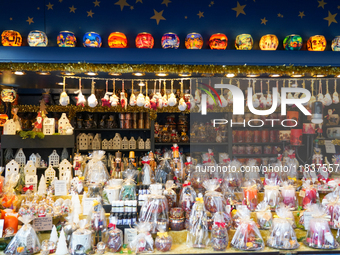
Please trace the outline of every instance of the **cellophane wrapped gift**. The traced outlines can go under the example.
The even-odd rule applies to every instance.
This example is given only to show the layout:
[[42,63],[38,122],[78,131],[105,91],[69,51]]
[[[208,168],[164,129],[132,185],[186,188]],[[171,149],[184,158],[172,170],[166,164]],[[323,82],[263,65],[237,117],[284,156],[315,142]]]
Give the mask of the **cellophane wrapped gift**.
[[231,188],[235,190],[235,192],[241,192],[241,184],[242,184],[244,179],[243,174],[241,171],[241,163],[236,159],[235,159],[230,162],[229,166],[226,171],[222,171],[224,172],[223,174],[224,184]]
[[196,193],[194,189],[192,187],[190,182],[185,182],[181,191],[179,203],[179,205],[185,212],[185,213],[190,215],[190,212],[194,203],[195,203]]
[[250,218],[250,211],[246,205],[236,205],[236,210],[233,210],[232,213],[232,225],[234,229],[237,229],[239,227],[241,220],[242,216],[245,214],[249,215]]
[[257,224],[258,224],[260,229],[269,229],[272,227],[273,217],[272,219],[272,214],[270,208],[270,207],[266,201],[261,201],[263,202],[259,203],[256,209]]
[[155,246],[158,251],[166,252],[171,250],[172,244],[172,237],[168,235],[168,233],[163,230],[163,231],[158,232],[155,241]]
[[302,204],[304,209],[309,204],[314,204],[319,203],[319,194],[316,187],[308,180],[307,180],[303,182],[302,189],[300,192],[300,196],[304,197],[303,198]]
[[111,223],[108,227],[109,227],[108,235],[107,246],[110,252],[114,253],[115,252],[119,252],[123,244],[123,231],[117,228],[116,229],[116,225]]
[[210,212],[211,213],[220,212],[224,210],[225,205],[222,193],[216,191],[216,189],[218,189],[220,185],[218,180],[216,179],[212,179],[204,181],[203,185],[206,190],[204,197],[204,202],[206,210]]
[[235,205],[242,204],[243,198],[243,192],[236,192],[234,187],[229,187],[227,183],[225,181],[222,185],[222,191],[225,201],[226,204],[229,205]]
[[309,223],[309,229],[306,235],[306,245],[307,245],[313,248],[324,249],[331,249],[338,248],[339,244],[333,236],[329,226],[328,222],[330,218],[326,213],[326,209],[323,205],[311,204],[312,217]]
[[229,239],[228,236],[228,231],[223,214],[219,213],[214,214],[214,219],[211,234],[211,240],[212,246],[215,251],[223,251],[227,248]]
[[104,183],[110,178],[106,167],[103,161],[105,157],[105,151],[99,150],[97,151],[93,151],[89,161],[86,166],[84,174],[86,182],[89,183],[100,183],[104,185]]
[[88,223],[89,221],[90,230],[92,231],[93,241],[93,245],[95,246],[100,242],[102,242],[105,238],[107,223],[105,215],[105,211],[101,203],[96,200],[94,200],[89,214],[87,218]]
[[77,224],[79,228],[73,232],[71,238],[69,248],[69,252],[73,255],[77,254],[76,252],[81,249],[83,249],[84,253],[88,254],[92,249],[92,244],[91,231],[85,228],[89,226],[87,225],[87,220],[82,220]]
[[168,180],[165,185],[165,187],[164,194],[167,199],[168,203],[168,209],[172,208],[177,206],[177,195],[175,191],[174,192],[173,187],[176,187],[173,180]]
[[262,250],[264,247],[264,242],[262,238],[261,234],[254,221],[250,218],[250,214],[249,210],[242,209],[237,212],[240,216],[240,220],[239,225],[236,230],[232,240],[231,245],[235,248],[240,250],[253,251]]
[[258,191],[257,187],[258,187],[255,183],[255,181],[246,181],[243,185],[243,204],[247,205],[248,209],[252,211],[254,211],[255,210],[258,203]]
[[[312,208],[312,204],[307,204],[305,208],[305,210],[299,211],[297,215],[299,217],[299,221],[298,222],[297,227],[302,229],[304,230],[308,230],[305,227],[305,215],[307,214],[306,218],[307,216],[308,218],[310,214],[311,216],[312,210],[311,212]],[[301,209],[300,207],[299,209]]]
[[30,215],[25,215],[19,218],[19,220],[24,224],[18,231],[14,237],[7,246],[4,252],[6,255],[11,254],[16,254],[27,255],[36,253],[40,251],[40,244],[39,239],[35,231],[31,225],[30,223],[33,219],[34,218]]
[[1,199],[1,204],[2,208],[8,209],[12,209],[16,210],[19,206],[19,200],[16,194],[14,189],[18,182],[19,178],[20,175],[16,174],[11,174],[8,176],[6,176],[4,188],[3,186],[3,193]]
[[166,183],[167,180],[169,175],[171,172],[171,167],[170,163],[171,157],[171,151],[167,151],[165,152],[164,153],[164,157],[160,159],[160,162],[157,167],[155,171],[155,182],[158,183]]
[[186,174],[188,179],[192,178],[191,177],[191,174],[196,171],[196,168],[195,159],[192,159],[192,157],[186,157],[186,162],[184,163],[185,165],[185,174]]
[[152,253],[153,249],[154,241],[150,232],[151,227],[150,223],[146,222],[141,222],[136,225],[137,232],[138,234],[130,244],[130,248],[136,253]]
[[295,187],[287,182],[283,182],[280,188],[281,195],[282,199],[282,201],[285,205],[290,207],[290,208],[294,209],[297,207],[297,203],[296,192]]
[[135,200],[137,199],[136,192],[136,186],[135,179],[138,174],[138,170],[128,169],[127,170],[123,172],[123,176],[124,180],[121,191],[120,192],[120,200],[126,201],[127,200]]
[[213,172],[208,171],[211,169],[212,166],[212,169],[216,169],[216,162],[214,158],[214,154],[212,150],[210,149],[208,149],[208,151],[209,152],[202,154],[202,161],[204,169],[209,173],[209,177],[212,177]]
[[190,180],[192,187],[198,191],[199,192],[203,192],[204,188],[203,183],[204,181],[209,179],[209,174],[206,170],[206,168],[202,165],[198,164],[193,172],[191,173]]
[[323,200],[322,203],[322,204],[326,206],[326,211],[328,216],[329,215],[330,217],[329,224],[331,229],[339,229],[340,227],[340,202],[338,197],[334,199],[335,198],[331,197],[332,200],[328,199],[326,204]]
[[226,229],[228,230],[232,228],[233,222],[230,212],[231,207],[230,206],[226,206],[225,212],[216,212],[212,217],[212,225],[215,220],[215,218],[218,222],[222,220],[219,219],[222,219],[225,224]]
[[299,176],[298,177],[299,164],[298,160],[296,158],[294,150],[287,150],[285,153],[285,155],[287,156],[283,157],[283,164],[282,162],[283,167],[287,167],[288,169],[287,175],[289,184],[294,186],[295,188],[297,185],[297,179]]
[[257,161],[254,159],[249,159],[248,163],[247,164],[247,169],[249,169],[249,171],[245,171],[245,175],[244,178],[246,183],[248,181],[255,182],[255,183],[257,187],[257,190],[261,191],[263,188],[263,183],[260,177],[260,169],[257,165]]
[[154,180],[153,172],[150,166],[150,160],[149,156],[144,156],[142,159],[143,168],[142,169],[142,181],[143,185],[150,185]]
[[158,188],[156,184],[150,186],[150,190],[151,194],[147,195],[143,205],[141,208],[139,218],[139,222],[146,222],[150,223],[151,227],[151,233],[156,233],[162,229],[168,229],[169,224],[168,213],[169,215],[168,206],[168,202],[166,198],[162,193],[162,190]]
[[[326,205],[327,204],[332,201],[337,200],[335,199],[340,198],[340,179],[335,183],[338,183],[334,186],[334,190],[326,195],[324,197],[322,200],[322,204]],[[332,180],[328,182],[333,182],[333,180]]]
[[272,210],[276,209],[278,205],[281,201],[282,200],[280,192],[280,187],[274,183],[275,182],[271,180],[267,180],[267,183],[265,187],[264,188],[264,201],[266,201],[270,207],[271,211]]
[[204,207],[203,197],[199,194],[200,196],[196,198],[196,201],[192,209],[190,216],[189,223],[189,227],[187,235],[187,242],[186,242],[189,247],[198,248],[205,248],[209,243],[208,225],[207,218],[207,213]]
[[289,249],[296,249],[300,246],[297,239],[296,234],[293,227],[294,218],[291,218],[291,212],[289,208],[285,206],[279,206],[276,210],[277,217],[274,218],[272,227],[270,235],[267,240],[267,245],[272,248],[288,250]]

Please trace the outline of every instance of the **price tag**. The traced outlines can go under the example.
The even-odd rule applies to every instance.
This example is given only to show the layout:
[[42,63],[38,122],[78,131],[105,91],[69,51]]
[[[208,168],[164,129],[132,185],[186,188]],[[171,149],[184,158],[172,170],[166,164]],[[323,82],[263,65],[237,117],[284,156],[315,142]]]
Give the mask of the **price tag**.
[[37,231],[48,231],[52,230],[53,225],[52,222],[52,217],[38,217],[40,218],[35,218],[33,221],[33,228]]
[[335,147],[334,143],[333,145],[331,140],[325,140],[325,145],[326,153],[328,153],[332,154],[336,153]]
[[301,197],[305,197],[305,191],[301,190],[300,189],[299,196]]
[[132,228],[128,228],[124,229],[124,244],[129,244],[134,240],[137,235],[137,230]]
[[64,180],[56,180],[54,181],[55,191],[55,196],[63,196],[68,195],[67,186],[67,182]]
[[83,215],[88,215],[92,207],[92,204],[95,199],[96,201],[96,198],[85,198],[83,201]]
[[309,230],[309,224],[312,217],[312,212],[305,211],[303,215],[304,219],[304,226],[306,230]]

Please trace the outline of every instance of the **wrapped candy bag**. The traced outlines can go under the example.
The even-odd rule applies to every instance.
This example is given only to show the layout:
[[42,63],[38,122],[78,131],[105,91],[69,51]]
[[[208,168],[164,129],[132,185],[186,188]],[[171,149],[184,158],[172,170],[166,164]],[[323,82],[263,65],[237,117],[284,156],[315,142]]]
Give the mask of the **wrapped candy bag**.
[[333,249],[339,247],[339,244],[335,239],[332,234],[331,230],[330,230],[328,222],[330,218],[326,213],[326,209],[323,205],[311,204],[312,217],[309,223],[309,229],[306,235],[305,245],[313,248],[324,249]]
[[162,229],[168,229],[169,224],[168,213],[169,213],[168,208],[168,202],[166,198],[162,193],[162,189],[158,189],[158,184],[150,184],[150,190],[151,194],[147,195],[142,207],[141,208],[139,218],[139,222],[146,222],[150,223],[151,227],[150,229],[151,233],[156,233]]
[[204,181],[209,179],[209,173],[206,171],[205,171],[203,166],[199,164],[198,164],[195,169],[196,170],[192,172],[190,176],[190,181],[192,185],[193,188],[199,191],[203,191],[204,188],[203,183]]
[[211,179],[209,180],[205,180],[203,184],[203,185],[206,190],[204,197],[204,203],[206,210],[210,212],[211,213],[219,212],[223,211],[225,202],[221,193],[216,191],[215,190],[219,188],[220,185],[217,179]]
[[143,168],[142,169],[142,181],[143,185],[150,185],[153,181],[153,172],[150,166],[150,161],[149,156],[146,156],[142,158],[142,164],[144,164]]
[[196,198],[196,201],[192,209],[190,216],[189,223],[189,227],[190,225],[187,235],[187,246],[195,248],[204,248],[208,245],[209,241],[208,227],[207,216],[204,206],[203,198],[201,194],[198,195],[200,196]]
[[240,192],[241,190],[241,185],[243,182],[243,174],[241,171],[241,164],[237,159],[230,161],[230,166],[227,171],[224,172],[224,183],[227,183],[228,187],[232,188],[236,191],[234,192]]
[[232,240],[231,243],[232,246],[237,249],[242,250],[254,251],[263,249],[264,247],[264,242],[262,238],[261,234],[255,223],[250,217],[250,211],[244,208],[240,208],[242,209],[238,209],[239,219],[240,221]]
[[70,241],[69,248],[69,252],[73,255],[77,254],[77,252],[81,246],[84,252],[84,253],[88,254],[92,249],[92,244],[91,231],[85,228],[89,226],[87,226],[87,220],[83,220],[79,221],[77,225],[78,229],[73,232]]
[[[326,205],[327,204],[332,201],[333,201],[338,198],[340,198],[340,183],[336,184],[333,191],[324,196],[324,198],[322,200],[322,204]],[[337,182],[340,181],[339,179]],[[332,182],[331,180],[330,182]]]
[[124,182],[121,190],[120,191],[120,200],[135,200],[137,199],[136,192],[136,186],[135,179],[138,174],[138,170],[128,169],[127,170],[123,172],[123,174]]
[[176,193],[173,189],[174,185],[174,181],[172,180],[168,180],[166,183],[165,187],[164,194],[167,199],[168,203],[168,209],[175,207],[176,207],[177,203],[177,195]]
[[312,204],[319,203],[319,195],[317,190],[315,186],[308,180],[307,180],[303,182],[302,189],[299,195],[304,198],[303,199],[302,204],[304,209],[308,204]]
[[257,224],[259,225],[260,229],[269,229],[272,227],[273,217],[272,219],[272,214],[270,208],[270,207],[266,201],[261,201],[263,202],[259,203],[256,209]]
[[114,253],[115,252],[119,252],[123,244],[123,234],[122,230],[118,229],[115,224],[110,223],[108,227],[109,229],[108,235],[107,246],[110,252]]
[[104,185],[104,184],[109,178],[109,174],[105,165],[103,161],[105,153],[105,151],[99,150],[97,151],[93,151],[89,161],[86,166],[84,176],[87,183],[95,183],[99,184],[100,183]]
[[4,193],[1,198],[1,203],[2,207],[6,209],[7,208],[16,210],[19,205],[18,203],[19,201],[14,189],[15,186],[17,185],[20,175],[16,174],[11,174],[8,176],[6,176],[5,181],[4,190],[3,188]]
[[185,173],[187,177],[187,179],[190,179],[191,178],[191,174],[196,171],[195,160],[194,158],[194,163],[192,157],[186,157],[186,162],[184,163],[185,165]]
[[260,192],[263,188],[263,183],[260,177],[260,169],[257,165],[257,161],[254,159],[250,159],[247,164],[247,168],[249,168],[249,171],[245,171],[245,175],[244,176],[245,182],[249,181],[257,183],[256,184],[258,192],[259,190]]
[[228,236],[228,230],[222,213],[216,213],[214,216],[214,220],[212,229],[211,234],[211,240],[212,246],[215,251],[223,251],[227,248],[229,239]]
[[167,151],[165,152],[164,153],[164,157],[160,159],[160,162],[157,167],[155,171],[155,182],[158,183],[164,183],[167,181],[168,177],[171,172],[172,169],[170,163],[171,157],[171,151]]
[[237,205],[235,210],[232,211],[232,225],[234,229],[237,229],[240,223],[241,219],[244,213],[245,214],[249,214],[249,218],[250,216],[250,212],[246,205]]
[[300,246],[297,239],[296,234],[293,227],[294,218],[290,218],[292,213],[287,206],[279,206],[276,210],[277,217],[274,218],[273,222],[273,226],[271,230],[270,236],[267,240],[267,245],[272,248],[288,250],[286,249],[296,249]]
[[105,211],[101,203],[96,200],[94,200],[89,214],[87,218],[88,223],[89,221],[90,230],[92,231],[93,237],[93,246],[97,246],[98,243],[103,241],[104,236],[103,236],[106,230],[106,224]]
[[264,199],[268,204],[272,210],[276,208],[281,201],[281,196],[279,188],[281,188],[270,180],[267,180],[267,184],[264,188]]
[[19,219],[24,225],[18,231],[14,237],[7,246],[4,252],[6,255],[13,254],[20,254],[27,255],[36,253],[40,251],[40,244],[39,239],[35,231],[31,225],[30,223],[33,219],[33,217],[29,215],[25,215],[21,217],[19,217]]
[[154,241],[150,233],[151,225],[147,222],[141,222],[136,225],[136,227],[138,234],[130,244],[131,250],[132,248],[135,253],[149,253],[153,252],[153,249]]
[[209,175],[213,173],[208,172],[212,166],[215,170],[216,168],[216,162],[214,158],[214,154],[212,150],[213,149],[208,149],[208,152],[203,154],[202,155],[202,162],[204,167],[209,174]]
[[171,236],[167,235],[169,234],[163,230],[159,232],[158,231],[155,241],[155,246],[158,251],[160,251],[165,252],[170,251],[172,244],[172,240]]
[[257,186],[254,181],[247,181],[244,183],[243,192],[243,204],[247,205],[248,209],[252,211],[254,211],[255,210],[258,203],[258,191]]
[[297,206],[297,201],[295,187],[287,182],[283,182],[281,187],[280,190],[281,191],[282,201],[285,205],[291,207],[289,208],[295,209]]
[[181,191],[179,203],[179,205],[185,212],[190,214],[190,212],[194,203],[196,198],[196,194],[195,190],[191,187],[191,183],[189,182],[185,182]]
[[330,216],[329,227],[333,229],[339,229],[340,227],[340,202],[338,197],[335,199],[333,199],[326,204],[327,203],[322,202],[322,204],[326,206],[326,211],[328,216],[329,215]]

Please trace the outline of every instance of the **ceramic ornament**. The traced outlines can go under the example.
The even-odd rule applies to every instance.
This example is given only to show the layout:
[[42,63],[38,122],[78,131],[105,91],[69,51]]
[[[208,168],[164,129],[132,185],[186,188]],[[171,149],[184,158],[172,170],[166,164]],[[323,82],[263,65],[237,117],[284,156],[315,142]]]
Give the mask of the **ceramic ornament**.
[[146,95],[145,97],[144,108],[150,108],[150,98]]
[[131,106],[135,106],[137,102],[136,97],[134,93],[133,84],[133,80],[132,83],[132,90],[129,102],[130,107]]
[[43,196],[46,195],[47,186],[46,185],[46,181],[44,175],[42,175],[40,179],[40,180],[37,193],[38,193],[39,196]]
[[122,80],[122,92],[120,94],[120,101],[122,108],[127,109],[128,100],[127,99],[125,95],[124,84],[124,80]]
[[162,101],[163,107],[167,107],[168,105],[168,99],[166,87],[166,81],[164,81],[163,85],[164,83],[164,94],[162,98]]
[[76,97],[77,101],[76,105],[79,106],[79,105],[83,107],[85,106],[86,102],[85,96],[82,94],[81,87],[81,79],[79,79],[79,90],[74,93],[79,95]]
[[324,97],[324,104],[325,106],[329,106],[331,105],[333,101],[332,102],[332,98],[329,92],[328,81],[327,79],[326,84],[326,93]]
[[[196,105],[193,95],[190,94],[190,100],[189,98],[190,102],[190,109],[196,108],[195,107]],[[223,101],[222,102],[223,104]]]
[[60,233],[60,237],[58,242],[57,247],[55,254],[58,255],[64,255],[68,254],[68,250],[66,241],[66,237],[63,228]]
[[154,95],[150,101],[150,109],[157,110],[157,100]]
[[338,95],[336,87],[337,87],[336,80],[333,82],[335,83],[334,88],[333,98],[333,102],[334,104],[338,104],[339,102],[339,95]]
[[136,102],[137,106],[141,107],[144,106],[145,102],[145,98],[143,94],[141,92],[137,97],[137,98]]
[[198,89],[196,89],[195,92],[195,98],[194,99],[196,104],[199,104],[201,100],[201,91]]
[[314,80],[312,80],[311,83],[311,89],[312,95],[309,101],[309,106],[311,107],[314,102],[316,102],[316,97],[314,95]]
[[88,99],[88,106],[92,107],[93,108],[97,106],[98,104],[98,102],[96,97],[94,93],[94,85],[95,83],[93,79],[92,78],[91,90],[91,94]]
[[320,80],[319,83],[319,92],[317,96],[317,101],[319,101],[323,103],[324,104],[325,104],[324,100],[324,96],[322,92],[322,85]]
[[179,101],[178,108],[180,111],[185,111],[187,107],[187,105],[182,97]]
[[53,225],[49,241],[51,241],[55,243],[56,245],[58,241],[58,235],[57,230],[55,225]]
[[171,94],[169,96],[168,101],[168,105],[171,106],[175,106],[177,104],[177,100],[175,94],[173,92],[173,80],[171,80]]
[[65,79],[67,78],[63,77],[63,90],[61,94],[60,93],[60,97],[59,101],[60,105],[65,106],[67,106],[68,105],[70,101],[69,97],[66,92],[65,89]]
[[108,80],[106,80],[106,92],[104,96],[101,100],[102,104],[102,106],[105,106],[110,107],[111,105],[110,101],[110,97],[113,93],[112,92],[108,92]]

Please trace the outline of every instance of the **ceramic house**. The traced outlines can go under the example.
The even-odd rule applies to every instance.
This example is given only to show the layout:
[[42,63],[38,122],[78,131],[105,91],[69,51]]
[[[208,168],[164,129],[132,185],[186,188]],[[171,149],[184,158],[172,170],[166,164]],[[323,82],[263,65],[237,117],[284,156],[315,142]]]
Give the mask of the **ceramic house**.
[[5,175],[6,179],[8,177],[12,174],[17,174],[15,175],[19,174],[19,171],[20,167],[19,163],[14,160],[11,160],[7,165],[6,163],[5,171]]
[[35,166],[36,167],[40,167],[41,160],[41,156],[37,153],[36,154],[32,153],[29,158],[30,162],[31,160]]
[[149,138],[146,139],[148,140],[146,140],[144,145],[145,149],[150,150],[151,148],[151,142]]
[[136,149],[136,143],[137,145],[136,141],[134,137],[130,137],[132,138],[129,140],[129,149],[132,150]]
[[109,149],[109,143],[107,139],[104,139],[102,142],[102,150],[105,150]]
[[101,139],[100,134],[96,134],[94,138],[93,137],[92,145],[92,149],[95,150],[100,150],[101,148]]
[[16,133],[17,127],[13,119],[8,119],[4,125],[3,128],[3,134],[6,135],[15,135]]
[[52,154],[50,154],[49,159],[49,165],[54,166],[58,166],[59,164],[60,158],[56,151],[57,150],[53,150]]
[[113,149],[113,139],[110,139],[108,143],[108,149],[111,150]]
[[143,140],[144,139],[139,138],[137,141],[138,150],[139,149],[144,149],[145,148],[145,144]]
[[44,175],[46,180],[46,183],[47,185],[55,179],[56,175],[56,173],[54,169],[50,164],[49,166],[45,171]]
[[70,122],[66,115],[66,113],[62,113],[62,114],[59,120],[58,121],[58,131],[61,135],[62,134],[66,131],[66,126],[67,128],[70,124]]
[[22,149],[20,148],[17,152],[14,158],[17,163],[21,166],[24,167],[26,163],[26,157]]
[[128,141],[127,137],[124,137],[121,143],[121,149],[128,150],[129,148],[129,139]]
[[43,121],[43,131],[44,135],[53,135],[55,132],[55,119],[53,118],[45,118]]
[[88,148],[86,149],[90,150],[94,149],[92,147],[93,140],[94,138],[94,135],[90,133],[88,135]]
[[34,162],[29,160],[26,165],[25,164],[24,171],[25,175],[36,175],[36,167],[34,163]]
[[121,149],[121,145],[122,139],[119,133],[116,133],[114,138],[113,139],[112,145],[112,149]]
[[69,185],[71,181],[72,177],[72,165],[68,160],[64,159],[59,165],[59,180],[66,180],[68,184]]
[[84,133],[81,133],[78,138],[78,144],[77,148],[80,150],[87,150],[88,148],[88,135]]
[[37,179],[37,175],[25,175],[25,186],[28,187],[32,185],[33,187],[33,192],[36,192],[37,190],[37,184],[38,180]]

